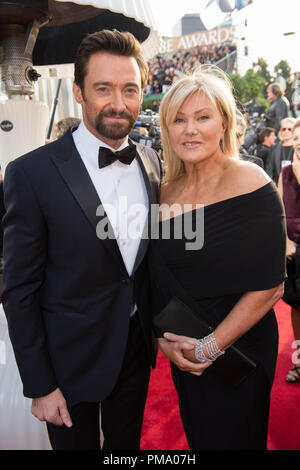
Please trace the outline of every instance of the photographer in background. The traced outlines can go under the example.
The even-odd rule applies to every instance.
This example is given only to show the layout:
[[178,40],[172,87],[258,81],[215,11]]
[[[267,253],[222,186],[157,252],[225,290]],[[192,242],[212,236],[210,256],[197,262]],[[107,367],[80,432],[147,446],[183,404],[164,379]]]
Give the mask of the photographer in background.
[[270,158],[270,153],[276,140],[276,138],[275,129],[270,127],[265,127],[259,132],[258,137],[258,143],[256,151],[256,155],[262,159],[264,164],[264,168],[268,167],[268,162]]
[[239,153],[239,157],[243,160],[249,161],[256,164],[261,167],[264,168],[263,160],[260,158],[256,156],[252,155],[251,156],[243,146],[245,134],[247,126],[246,120],[242,114],[239,110],[237,110],[236,115],[236,136],[237,146]]
[[282,120],[280,130],[278,135],[279,141],[272,150],[268,159],[265,169],[267,173],[273,180],[277,184],[281,170],[285,166],[291,163],[293,159],[294,150],[293,149],[293,141],[292,134],[293,126],[295,125],[296,119],[291,117],[289,117]]
[[266,125],[275,129],[277,136],[279,131],[280,127],[281,120],[288,117],[290,105],[287,99],[284,95],[284,92],[282,88],[277,82],[268,86],[267,93],[268,93],[268,97],[271,102],[270,106],[265,116]]
[[143,123],[137,122],[133,130],[130,132],[129,137],[134,141],[143,145],[147,147],[152,147],[153,145],[152,139],[149,135],[148,125]]

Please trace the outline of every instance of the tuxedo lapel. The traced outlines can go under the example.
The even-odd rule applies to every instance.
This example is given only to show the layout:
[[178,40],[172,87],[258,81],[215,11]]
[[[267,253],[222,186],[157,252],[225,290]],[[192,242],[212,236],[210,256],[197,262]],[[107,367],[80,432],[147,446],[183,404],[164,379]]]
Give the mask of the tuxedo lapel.
[[119,248],[114,235],[113,229],[105,212],[97,192],[82,160],[74,144],[71,133],[69,133],[64,140],[60,139],[63,145],[56,154],[50,155],[57,169],[63,178],[91,225],[97,237],[97,227],[101,224],[105,229],[108,235],[106,238],[100,237],[99,238],[125,272],[127,273]]
[[154,176],[151,163],[145,147],[143,147],[137,144],[136,146],[137,152],[137,159],[142,171],[146,187],[149,200],[149,205],[157,202],[157,184],[154,178]]
[[151,209],[153,204],[157,204],[158,200],[157,195],[157,182],[155,181],[150,159],[145,148],[137,144],[136,143],[137,155],[137,160],[140,166],[143,176],[147,192],[149,205],[148,217],[146,222],[136,258],[133,270],[133,274],[137,270],[146,253],[149,244],[151,228],[151,215],[152,211]]

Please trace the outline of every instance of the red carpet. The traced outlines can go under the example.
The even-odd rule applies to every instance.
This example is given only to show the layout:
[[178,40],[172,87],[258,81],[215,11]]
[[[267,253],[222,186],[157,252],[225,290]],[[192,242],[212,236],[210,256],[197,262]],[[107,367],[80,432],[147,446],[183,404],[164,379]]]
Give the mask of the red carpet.
[[[290,308],[283,301],[279,301],[275,308],[279,329],[279,352],[275,378],[272,390],[268,442],[268,450],[300,450],[300,435],[299,431],[300,415],[300,406],[298,410],[300,383],[294,384],[285,383],[285,376],[291,365],[291,355],[296,350],[291,348],[293,337],[290,318]],[[177,398],[171,378],[169,364],[165,357],[159,352],[157,367],[152,373],[145,413],[141,446],[141,450],[189,450],[185,437],[179,415]]]

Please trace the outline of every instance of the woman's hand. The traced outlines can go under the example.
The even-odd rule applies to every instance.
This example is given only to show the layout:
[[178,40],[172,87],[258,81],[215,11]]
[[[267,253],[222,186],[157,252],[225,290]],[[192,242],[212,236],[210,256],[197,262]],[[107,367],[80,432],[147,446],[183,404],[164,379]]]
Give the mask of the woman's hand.
[[287,238],[286,243],[286,256],[290,261],[293,258],[296,252],[297,245],[294,241]]
[[163,338],[158,339],[159,346],[164,355],[172,362],[181,370],[185,372],[188,372],[194,375],[200,376],[213,362],[199,363],[195,357],[195,339],[189,337],[176,335],[171,333],[165,333]]

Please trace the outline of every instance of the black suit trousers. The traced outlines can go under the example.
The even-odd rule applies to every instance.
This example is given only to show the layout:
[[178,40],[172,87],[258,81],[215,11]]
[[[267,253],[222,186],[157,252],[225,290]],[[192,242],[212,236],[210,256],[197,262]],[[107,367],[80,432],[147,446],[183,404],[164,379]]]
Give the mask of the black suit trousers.
[[[146,401],[150,374],[150,367],[147,355],[146,346],[140,323],[138,312],[137,311],[130,321],[128,340],[124,359],[118,380],[113,390],[107,398],[101,402],[101,426],[104,437],[103,450],[138,450],[140,446],[140,441],[144,409]],[[100,450],[99,402],[94,403],[80,403],[68,408],[74,425],[70,429],[65,426],[58,426],[46,423],[51,444],[54,450]]]

